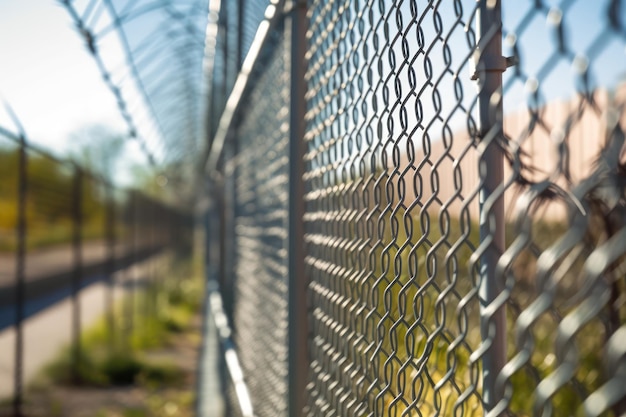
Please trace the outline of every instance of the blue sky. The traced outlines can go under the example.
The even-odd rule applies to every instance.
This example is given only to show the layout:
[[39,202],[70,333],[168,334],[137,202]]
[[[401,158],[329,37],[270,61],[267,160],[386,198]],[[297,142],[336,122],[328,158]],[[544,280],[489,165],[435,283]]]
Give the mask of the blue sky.
[[[91,125],[106,125],[111,132],[125,134],[128,129],[120,114],[114,96],[104,83],[92,57],[86,50],[83,40],[79,37],[67,12],[58,2],[51,0],[1,0],[0,8],[0,95],[12,108],[20,120],[30,141],[59,155],[64,155],[76,147],[73,141],[76,134]],[[126,146],[118,178],[122,183],[130,181],[130,165],[144,163],[145,159],[135,141],[128,141]],[[122,66],[124,56],[115,36],[107,36],[102,52],[114,68]],[[0,106],[0,125],[12,131],[18,131],[4,110]]]
[[[77,33],[66,10],[54,0],[0,0],[0,93],[15,110],[32,141],[60,153],[72,148],[71,134],[91,124],[107,124],[113,131],[126,132],[127,128],[120,116],[113,96],[103,82],[94,62]],[[608,29],[606,11],[609,0],[581,0],[570,2],[543,0],[546,8],[556,11],[561,4],[572,4],[564,13],[564,27],[568,48],[574,55],[593,58],[590,64],[591,85],[612,88],[626,73],[626,40]],[[527,0],[503,0],[504,31],[517,34],[523,71],[529,76],[537,76],[545,62],[556,55],[556,32],[545,10],[532,12],[530,19],[526,19],[535,1]],[[541,89],[545,100],[564,99],[576,94],[577,76],[570,57],[560,57],[541,82]],[[525,105],[527,97],[523,80],[516,79],[508,84],[504,111],[512,111]],[[102,51],[112,68],[124,67],[124,57],[115,36],[107,36]],[[453,48],[455,66],[461,60],[458,51],[468,51],[462,30],[457,30],[449,42]],[[475,87],[469,79],[469,64],[460,73],[467,99],[470,99]],[[451,79],[447,79],[437,87],[444,97],[454,94]],[[442,62],[442,52],[436,51],[431,56],[435,73]],[[145,111],[131,89],[126,91],[140,113]],[[400,8],[405,17],[405,26],[409,20],[409,1],[405,0]],[[452,13],[453,1],[441,3],[441,14]],[[128,152],[130,159],[142,159],[131,141]],[[0,125],[11,128],[13,124],[0,109]],[[465,17],[475,4],[474,0],[462,0]],[[435,30],[431,18],[422,26],[426,34]],[[423,61],[417,61],[419,82],[424,76]],[[409,35],[412,51],[416,50],[413,32]],[[505,72],[505,84],[512,77],[513,71]],[[432,91],[428,91],[424,101],[427,108]],[[396,44],[394,48],[401,60],[400,44]],[[407,77],[406,69],[398,77]],[[120,71],[121,77],[127,76],[126,71]],[[418,2],[419,7],[424,8],[424,2]],[[626,7],[622,7],[621,13],[626,14]],[[432,127],[434,133],[441,129]],[[626,23],[626,16],[619,17]],[[402,84],[407,88],[407,79]]]
[[[353,152],[378,153],[406,152],[408,139],[419,149],[425,144],[440,140],[444,134],[453,135],[468,127],[468,113],[476,119],[476,95],[479,85],[472,79],[472,51],[476,24],[472,13],[476,6],[476,0],[450,0],[437,2],[398,0],[399,1],[350,2],[338,20],[326,16],[319,27],[314,25],[314,39],[327,39],[311,52],[312,67],[318,68],[312,82],[331,79],[330,85],[313,85],[328,103],[311,123],[316,126],[326,126],[332,114],[331,128],[316,136],[312,147],[331,146],[330,159],[322,152],[311,152],[319,157],[314,163],[331,167],[337,165],[335,158],[345,162],[353,158]],[[590,88],[613,89],[626,73],[626,38],[609,27],[607,12],[610,0],[544,1],[541,10],[534,9],[535,0],[502,0],[504,33],[508,40],[517,39],[522,76],[516,78],[514,69],[507,70],[504,75],[505,88],[504,113],[520,111],[529,105],[531,96],[527,88],[537,77],[541,101],[568,100],[576,96],[580,85],[580,77],[574,64],[589,61]],[[556,21],[561,14],[566,49],[564,53],[559,52]],[[328,13],[320,4],[313,12],[335,14],[340,2]],[[618,18],[626,25],[626,5]],[[504,56],[513,54],[505,41]]]
[[[20,118],[30,138],[38,143],[61,151],[72,144],[67,143],[68,135],[81,126],[93,123],[105,123],[122,132],[125,128],[110,91],[105,86],[91,56],[86,52],[82,39],[78,36],[66,11],[56,2],[49,0],[31,0],[9,1],[0,1],[0,54],[2,61],[0,68],[0,92]],[[3,113],[0,122],[3,126],[12,126]]]
[[[530,76],[538,76],[544,65],[551,57],[560,56],[545,77],[541,77],[540,86],[546,100],[565,99],[575,95],[579,77],[570,57],[559,54],[557,32],[554,22],[561,14],[564,39],[568,53],[588,61],[591,87],[612,89],[621,81],[625,81],[626,71],[626,40],[624,32],[620,35],[609,27],[608,7],[610,2],[606,0],[581,0],[570,2],[544,0],[545,7],[551,10],[546,17],[546,11],[532,12],[532,1],[503,1],[503,23],[505,32],[513,33],[517,39],[523,71]],[[523,100],[522,85],[513,85],[508,90],[511,101],[510,105],[516,108],[519,104],[516,100]],[[623,1],[619,19],[626,25],[626,5]],[[512,54],[505,39],[504,46],[504,54]],[[505,84],[512,76],[512,70],[505,73]],[[566,5],[567,9],[561,11],[561,5]]]

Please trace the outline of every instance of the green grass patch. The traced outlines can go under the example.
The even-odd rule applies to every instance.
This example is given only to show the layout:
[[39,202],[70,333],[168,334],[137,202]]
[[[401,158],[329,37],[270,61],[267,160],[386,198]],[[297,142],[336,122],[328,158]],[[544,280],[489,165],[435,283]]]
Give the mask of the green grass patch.
[[[362,272],[356,280],[351,276],[332,276],[331,283],[320,281],[320,287],[326,286],[356,306],[362,307],[349,322],[365,340],[353,353],[356,363],[370,363],[364,368],[369,380],[378,380],[366,394],[369,412],[393,415],[441,414],[446,416],[458,414],[462,408],[464,416],[482,415],[482,361],[470,362],[470,355],[480,347],[480,308],[477,288],[480,276],[480,260],[471,258],[480,244],[479,225],[474,219],[453,217],[441,212],[415,211],[400,211],[383,214],[368,224],[362,219],[341,231],[338,236],[363,243],[356,255],[340,259],[347,272],[357,268]],[[513,394],[509,409],[518,416],[533,416],[534,392],[538,384],[554,372],[558,365],[555,338],[561,318],[571,313],[575,306],[567,303],[582,288],[584,275],[579,274],[587,257],[582,253],[569,265],[559,260],[560,278],[549,309],[528,328],[533,346],[527,365],[513,374],[508,382]],[[528,232],[529,243],[513,258],[506,274],[515,279],[507,305],[507,329],[508,361],[523,348],[514,334],[520,314],[545,291],[537,279],[538,258],[556,243],[569,229],[566,223],[531,220],[530,229],[522,230],[514,224],[506,224],[506,248],[510,248],[520,234]],[[577,394],[577,388],[593,393],[603,382],[601,354],[606,337],[601,315],[585,326],[575,341],[579,356],[575,379],[561,388],[547,403],[555,417],[580,415],[581,395]],[[324,303],[328,302],[327,294],[312,293]],[[326,325],[324,315],[317,318],[322,327]],[[334,310],[325,314],[337,314]]]
[[[67,347],[58,358],[43,369],[45,380],[49,383],[70,386],[91,386],[95,387],[122,386],[137,384],[149,387],[166,386],[174,386],[180,383],[184,375],[175,365],[165,362],[156,363],[142,358],[144,352],[137,349],[130,351],[119,349],[110,351],[107,346],[99,345],[87,345],[82,351],[78,362],[78,366],[74,366],[73,350]],[[146,342],[147,336],[143,338],[136,338],[135,346],[144,346],[157,347],[166,343],[166,338],[150,339],[150,342]]]
[[200,308],[202,292],[202,274],[195,270],[190,260],[174,260],[168,271],[160,278],[143,290],[127,295],[133,297],[132,317],[129,316],[128,297],[115,306],[113,313],[115,327],[112,332],[104,317],[82,334],[80,354],[77,361],[73,346],[66,347],[54,361],[44,368],[38,385],[47,384],[106,387],[137,384],[148,387],[165,387],[178,385],[184,378],[183,372],[171,363],[156,362],[145,359],[147,352],[168,346],[174,339],[190,329],[193,318]]
[[142,408],[128,408],[122,412],[123,417],[145,417],[149,416],[148,412],[149,411]]

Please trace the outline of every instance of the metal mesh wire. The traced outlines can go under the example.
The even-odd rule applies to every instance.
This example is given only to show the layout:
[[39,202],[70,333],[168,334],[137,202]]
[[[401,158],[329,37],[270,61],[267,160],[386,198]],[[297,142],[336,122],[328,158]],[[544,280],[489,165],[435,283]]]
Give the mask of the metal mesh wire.
[[212,95],[210,99],[212,103],[210,107],[209,128],[210,138],[214,135],[217,129],[217,122],[225,108],[226,101],[236,81],[236,77],[251,46],[259,26],[264,17],[264,13],[269,1],[265,0],[250,0],[228,1],[220,0],[220,8],[219,29],[216,39],[218,50],[214,57],[212,77]]
[[[57,157],[30,143],[24,133],[15,134],[0,125],[0,208],[0,327],[3,353],[0,377],[0,395],[14,400],[0,403],[0,415],[21,415],[35,413],[44,405],[35,393],[27,388],[41,367],[69,342],[67,368],[68,375],[84,365],[84,346],[77,344],[96,315],[103,314],[105,318],[102,343],[112,347],[129,346],[133,321],[153,315],[156,305],[148,301],[135,304],[133,295],[142,290],[150,298],[148,289],[159,276],[147,263],[168,261],[170,252],[184,256],[190,252],[193,229],[190,215],[140,192],[119,188],[74,162]],[[123,310],[117,308],[114,298],[126,293]],[[41,330],[51,324],[55,327],[55,339]],[[46,344],[38,347],[34,345],[44,339]],[[38,325],[33,327],[34,320],[44,320]],[[100,293],[105,299],[96,301]]]
[[[232,90],[241,61],[238,49],[238,33],[241,28],[238,22],[238,17],[240,2],[234,1],[220,1],[220,8],[219,23],[220,29],[217,34],[218,53],[215,56],[213,71],[213,88],[215,89],[214,98],[214,106],[212,110],[218,119],[225,107],[228,96]],[[217,129],[217,124],[213,122],[213,129]]]
[[[308,1],[305,159],[305,271],[302,278],[309,280],[309,375],[306,416],[334,416],[623,415],[626,411],[625,349],[626,343],[625,270],[626,234],[625,155],[624,145],[626,90],[624,83],[626,34],[622,1],[544,1],[527,2],[380,0]],[[231,134],[233,144],[224,166],[225,182],[234,188],[234,308],[238,348],[258,415],[285,415],[287,335],[287,201],[287,174],[288,86],[283,43],[253,85]],[[476,24],[478,14],[483,20],[502,2],[502,21],[482,28]],[[504,39],[504,57],[489,55],[494,40]],[[493,94],[488,80],[498,81]],[[504,71],[502,87],[496,74]]]
[[226,415],[234,417],[243,417],[243,415],[240,408],[235,405],[238,403],[238,397],[237,399],[236,391],[234,386],[231,382],[226,389],[226,399],[230,406],[227,410],[227,414]]
[[244,0],[243,5],[242,48],[243,55],[241,59],[244,59],[248,52],[253,41],[259,26],[264,17],[265,10],[270,2],[269,0]]
[[256,415],[261,416],[286,415],[287,373],[287,206],[288,202],[287,185],[288,104],[289,94],[284,42],[278,39],[268,63],[261,69],[256,86],[248,98],[250,104],[242,109],[243,118],[233,137],[239,151],[233,159],[225,161],[225,172],[234,178],[235,195],[233,208],[234,214],[234,292],[235,302],[233,323],[236,343]]
[[[622,54],[626,43],[622,1],[603,1],[590,5],[580,0],[555,4],[539,4],[505,20],[506,46],[521,61],[504,79],[504,131],[513,165],[505,171],[504,201],[508,212],[507,248],[498,265],[498,275],[502,285],[501,301],[507,303],[509,347],[506,366],[499,375],[495,395],[501,399],[493,414],[506,407],[514,415],[623,415],[626,411],[624,376],[623,371],[626,322],[624,266],[624,223],[626,216],[624,194],[624,143],[626,91],[623,78],[626,65],[616,54]],[[537,48],[533,45],[538,37],[546,48]],[[587,32],[583,39],[577,33],[582,26]],[[526,88],[526,97],[519,99],[520,88]]]
[[[617,1],[600,5],[604,27],[582,49],[580,40],[568,42],[566,24],[570,12],[573,26],[590,6],[568,1],[561,5],[505,5],[502,13],[516,19],[519,8],[529,9],[506,34],[508,43],[520,62],[505,81],[504,137],[497,129],[480,136],[475,115],[477,96],[470,82],[470,60],[478,39],[472,24],[479,5],[471,2],[311,2],[310,7],[307,137],[307,236],[313,331],[309,415],[482,415],[484,398],[481,366],[499,335],[489,334],[498,306],[507,305],[508,364],[498,377],[496,390],[488,394],[501,400],[490,416],[506,410],[514,415],[572,415],[586,398],[585,410],[593,415],[621,396],[623,392],[611,391],[619,381],[600,367],[601,353],[609,340],[616,345],[626,342],[618,328],[624,324],[621,228],[624,217],[620,170],[623,134],[623,94],[605,78],[593,78],[594,61],[624,45]],[[491,244],[493,229],[479,238],[479,190],[487,181],[485,150],[490,141],[496,141],[509,160],[503,186],[490,195],[484,210],[491,217],[495,201],[504,199],[508,214],[506,251],[497,264],[496,300],[484,306],[483,339],[479,331],[479,291],[481,262]],[[573,84],[546,87],[562,72],[561,63],[574,67]],[[530,95],[517,112],[513,106],[518,83],[524,83]],[[555,45],[547,56],[535,57],[538,41]],[[533,19],[548,23],[547,32],[529,34]],[[609,368],[621,360],[620,349],[604,361]],[[559,94],[575,98],[566,103],[553,102]],[[614,88],[614,95],[597,91],[598,87]],[[588,395],[609,380],[601,394]],[[494,94],[491,103],[503,100]],[[492,119],[499,117],[494,105]]]
[[[352,4],[317,2],[310,7],[309,94],[307,171],[305,178],[308,185],[306,223],[307,261],[311,282],[313,333],[309,415],[321,415],[333,410],[330,415],[430,415],[434,413],[473,415],[482,413],[478,362],[469,360],[479,341],[475,266],[468,268],[467,261],[478,242],[477,229],[470,219],[470,211],[476,212],[476,192],[464,182],[471,169],[460,174],[462,167],[473,164],[474,142],[460,139],[453,132],[473,123],[458,77],[468,75],[468,60],[473,42],[473,30],[463,31],[471,19],[474,6],[419,7],[413,2]],[[453,42],[459,47],[452,56],[449,49]],[[444,92],[459,92],[450,99]]]

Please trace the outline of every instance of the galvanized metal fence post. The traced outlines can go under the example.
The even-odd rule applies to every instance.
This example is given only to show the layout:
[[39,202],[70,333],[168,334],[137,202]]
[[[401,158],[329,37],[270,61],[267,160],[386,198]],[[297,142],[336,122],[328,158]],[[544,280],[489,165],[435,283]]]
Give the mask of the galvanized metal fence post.
[[106,268],[105,272],[106,276],[105,310],[109,343],[112,349],[115,345],[115,328],[113,306],[113,290],[115,267],[115,203],[113,193],[112,185],[107,183],[105,186],[105,200],[106,204],[105,223],[106,255]]
[[228,278],[226,272],[226,254],[227,236],[226,225],[227,219],[225,195],[225,182],[222,176],[215,185],[215,197],[217,201],[217,207],[219,223],[218,228],[218,273],[218,280],[224,301],[225,305],[225,310],[229,318],[232,318],[231,314],[230,296]]
[[157,263],[160,252],[157,248],[158,246],[158,240],[156,234],[156,229],[158,226],[156,201],[150,200],[149,243],[151,258],[149,262],[150,273],[149,294],[150,314],[156,315],[157,311],[157,305],[156,301],[157,293],[157,282],[158,268]]
[[[229,30],[228,13],[228,1],[221,1],[221,5],[220,12],[222,14],[220,20],[223,30],[222,44],[223,50],[222,49],[224,67],[223,68],[223,78],[222,91],[221,95],[224,101],[228,97],[229,89],[228,83],[229,75],[228,57],[229,51],[228,34]],[[223,111],[225,102],[220,107]]]
[[293,0],[291,4],[290,33],[291,37],[290,48],[290,109],[289,174],[289,200],[288,243],[289,253],[288,262],[289,284],[288,320],[289,336],[288,385],[289,389],[288,414],[293,417],[302,415],[306,402],[306,386],[308,378],[309,361],[308,346],[308,320],[307,297],[308,281],[305,270],[304,225],[304,216],[305,215],[303,169],[305,147],[304,138],[306,127],[305,121],[306,103],[305,99],[306,87],[305,75],[307,66],[305,55],[307,47],[306,32],[307,27],[306,2],[301,0]]
[[[213,216],[219,221],[216,230],[218,234],[217,240],[218,242],[217,249],[217,278],[222,296],[224,311],[228,319],[232,322],[232,298],[230,281],[226,274],[226,251],[227,239],[226,222],[227,220],[225,194],[225,183],[223,175],[213,182],[213,188],[216,204],[217,213]],[[221,360],[218,368],[221,393],[223,398],[228,398],[229,392],[229,374],[227,364],[225,360]],[[223,414],[227,416],[232,415],[234,411],[233,406],[229,401],[224,401],[224,407]],[[221,354],[223,358],[226,356],[222,346]]]
[[245,0],[237,0],[237,34],[236,57],[236,62],[237,74],[241,69],[244,57],[243,54],[243,34],[244,14]]
[[16,245],[15,308],[15,341],[14,386],[13,409],[16,417],[22,417],[23,391],[23,331],[22,322],[24,317],[25,291],[25,267],[26,245],[26,233],[27,229],[26,218],[27,192],[28,188],[27,183],[27,161],[26,145],[24,136],[20,135],[19,141],[18,158],[18,183]]
[[83,189],[83,171],[76,165],[74,169],[72,201],[73,236],[72,240],[73,256],[74,263],[71,288],[72,308],[72,376],[74,382],[80,382],[80,372],[82,352],[81,349],[81,309],[79,295],[81,290],[82,280],[82,231],[83,215],[82,211]]
[[134,228],[135,220],[134,201],[135,199],[133,190],[128,195],[128,199],[126,203],[126,237],[123,266],[124,270],[124,311],[123,315],[124,319],[124,335],[126,348],[132,348],[132,337],[134,325],[134,294],[133,283],[134,245]]
[[130,245],[131,249],[130,254],[130,261],[129,276],[130,280],[129,285],[129,312],[131,344],[132,346],[132,338],[137,324],[135,320],[136,319],[135,315],[137,306],[137,284],[136,280],[137,278],[136,273],[137,251],[137,224],[138,220],[137,211],[137,193],[133,190],[131,193],[131,226]]
[[232,170],[226,165],[232,162],[236,156],[237,148],[237,136],[234,134],[229,134],[229,139],[225,145],[223,159],[222,195],[223,209],[223,223],[222,228],[224,232],[222,245],[223,257],[222,255],[223,265],[222,269],[223,279],[223,285],[221,288],[226,309],[230,322],[231,328],[236,327],[233,319],[235,298],[236,277],[234,273],[235,267],[235,227],[237,204],[236,188],[237,184],[236,179],[237,172],[234,166]]
[[480,209],[480,237],[481,243],[489,242],[481,258],[481,273],[479,290],[481,322],[481,337],[489,346],[482,356],[483,370],[483,396],[485,415],[497,404],[496,392],[496,379],[506,360],[506,318],[504,308],[490,309],[490,305],[501,291],[496,275],[496,266],[505,246],[504,199],[503,193],[497,190],[503,183],[503,153],[498,143],[503,134],[502,119],[502,74],[506,67],[506,59],[502,57],[502,25],[500,0],[482,0],[479,5],[477,20],[478,42],[476,76],[479,81],[479,118],[480,138],[485,151],[480,155],[479,163],[482,185],[479,199]]

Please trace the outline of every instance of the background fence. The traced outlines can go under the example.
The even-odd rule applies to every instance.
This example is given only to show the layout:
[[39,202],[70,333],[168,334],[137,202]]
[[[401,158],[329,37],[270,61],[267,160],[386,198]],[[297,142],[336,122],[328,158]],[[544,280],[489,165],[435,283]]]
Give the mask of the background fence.
[[[206,168],[211,206],[208,216],[208,279],[218,282],[233,336],[223,338],[224,359],[237,353],[241,370],[225,360],[222,376],[228,415],[291,416],[526,415],[622,415],[626,412],[624,256],[626,249],[624,169],[626,16],[623,2],[545,1],[342,1],[274,2],[250,1],[212,2],[208,32],[216,37],[210,89],[212,130]],[[239,370],[248,389],[233,390],[239,382]]]
[[[189,390],[195,381],[186,364],[172,366],[160,351],[152,368],[151,355],[165,346],[173,332],[179,342],[195,317],[197,292],[192,251],[198,158],[205,153],[207,100],[205,64],[209,65],[210,46],[206,42],[208,0],[104,0],[70,1],[38,0],[0,3],[0,52],[4,63],[0,69],[0,281],[0,416],[148,413],[159,407],[164,414],[187,413],[193,408],[189,392],[175,399],[168,390]],[[182,340],[191,347],[175,358],[194,364],[196,340]],[[146,375],[155,370],[157,388],[156,396]]]
[[145,294],[157,284],[156,280],[164,275],[168,253],[189,254],[191,249],[193,221],[190,215],[135,190],[122,189],[74,162],[60,159],[28,143],[24,132],[16,134],[4,127],[0,127],[0,206],[2,210],[0,230],[0,344],[3,353],[0,375],[0,397],[13,399],[0,409],[3,415],[21,415],[29,414],[24,408],[26,383],[30,383],[44,365],[57,355],[61,346],[71,340],[71,356],[68,373],[78,382],[86,366],[81,346],[84,327],[103,313],[106,318],[106,331],[111,349],[132,349],[131,339],[139,320],[154,312],[157,302],[147,302]]

